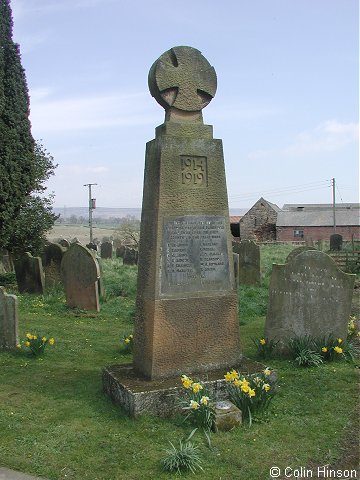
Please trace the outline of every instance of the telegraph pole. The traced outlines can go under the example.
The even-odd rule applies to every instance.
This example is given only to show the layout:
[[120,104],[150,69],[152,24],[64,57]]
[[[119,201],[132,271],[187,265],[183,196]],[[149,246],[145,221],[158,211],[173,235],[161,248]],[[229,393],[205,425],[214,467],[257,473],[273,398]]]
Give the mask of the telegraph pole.
[[332,183],[333,201],[333,229],[334,235],[336,232],[336,210],[335,191],[335,178],[332,178]]
[[84,184],[84,186],[87,186],[89,190],[89,219],[90,239],[90,243],[94,242],[93,241],[92,222],[92,210],[96,208],[95,205],[95,199],[92,198],[91,192],[91,188],[93,185],[97,185],[97,183],[90,183],[88,184]]

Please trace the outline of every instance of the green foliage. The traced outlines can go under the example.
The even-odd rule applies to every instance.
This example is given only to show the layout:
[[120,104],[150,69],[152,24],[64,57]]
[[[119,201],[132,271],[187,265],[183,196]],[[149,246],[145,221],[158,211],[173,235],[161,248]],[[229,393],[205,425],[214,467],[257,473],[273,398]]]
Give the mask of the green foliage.
[[251,374],[246,376],[234,370],[226,373],[225,378],[227,385],[227,390],[231,400],[242,412],[243,420],[248,421],[251,426],[254,417],[258,418],[264,415],[268,408],[276,392],[276,383],[273,377],[273,372],[267,368],[262,372]]
[[[42,225],[36,234],[41,236],[48,227],[48,221],[54,217],[47,215],[51,198],[35,201],[37,208],[34,208],[34,202],[30,199],[31,193],[42,192],[46,189],[43,184],[53,173],[55,166],[51,158],[40,143],[36,144],[31,134],[31,127],[29,119],[29,99],[25,73],[21,63],[19,46],[12,41],[12,14],[9,0],[1,0],[0,5],[0,135],[1,140],[0,145],[0,249],[5,248],[11,251],[25,251],[30,246],[20,244],[24,236],[17,237],[16,231],[32,233],[34,229],[29,225],[32,215],[42,213],[42,219],[45,214],[45,222],[43,226],[37,219],[37,226]],[[30,213],[27,227],[25,227],[26,212]],[[15,226],[14,219],[18,220],[22,224]],[[35,248],[31,253],[37,253]],[[39,209],[42,203],[43,209]]]
[[185,442],[184,445],[180,439],[179,448],[175,447],[170,441],[171,448],[165,450],[166,455],[162,458],[161,462],[163,470],[170,473],[175,473],[180,475],[184,472],[190,471],[195,474],[197,470],[203,470],[201,463],[203,463],[199,453],[199,447],[190,442]]
[[298,351],[296,356],[294,360],[298,365],[299,366],[307,367],[311,367],[315,366],[316,367],[322,364],[323,362],[322,358],[320,353],[314,351],[307,348]]
[[258,339],[252,338],[252,340],[254,344],[257,349],[258,356],[263,359],[266,359],[271,357],[272,353],[276,346],[279,342],[272,339],[264,338],[265,337]]

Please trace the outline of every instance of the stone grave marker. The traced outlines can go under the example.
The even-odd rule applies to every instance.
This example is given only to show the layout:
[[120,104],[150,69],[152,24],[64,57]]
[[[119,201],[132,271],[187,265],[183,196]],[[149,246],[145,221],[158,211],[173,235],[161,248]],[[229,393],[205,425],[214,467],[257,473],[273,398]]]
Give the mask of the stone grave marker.
[[60,239],[57,243],[59,243],[62,247],[69,248],[70,246],[70,242],[68,240],[64,239]]
[[123,258],[125,253],[125,248],[127,248],[123,245],[122,245],[116,248],[116,257],[119,258]]
[[66,250],[66,249],[57,243],[51,243],[45,247],[43,257],[43,263],[45,275],[45,285],[47,288],[55,285],[61,282],[61,278],[60,269],[62,258]]
[[86,247],[91,250],[95,250],[93,251],[97,252],[98,248],[97,244],[93,242],[91,244],[91,242],[87,244],[86,243]]
[[291,337],[308,335],[314,337],[323,337],[330,334],[337,338],[347,338],[347,328],[351,307],[355,275],[344,273],[337,266],[331,257],[324,253],[316,250],[308,250],[293,256],[288,263],[281,265],[274,264],[271,277],[269,295],[269,302],[265,327],[265,336],[271,339],[279,340],[284,347]]
[[285,263],[288,263],[299,254],[310,250],[316,250],[316,248],[309,246],[299,246],[291,251],[288,255],[285,261]]
[[0,254],[1,257],[0,262],[2,264],[3,268],[6,273],[14,272],[14,264],[12,256],[7,250],[3,250]]
[[100,247],[100,254],[102,259],[111,259],[113,254],[113,247],[112,242],[108,241],[106,241],[102,243]]
[[234,278],[236,286],[240,285],[239,284],[239,254],[235,253],[233,253],[234,272]]
[[42,265],[42,261],[40,257],[34,257],[28,252],[19,257],[15,259],[14,263],[15,267],[15,271],[18,288],[20,293],[44,293],[45,279]]
[[134,340],[134,369],[141,375],[153,380],[191,372],[204,372],[214,369],[224,369],[237,364],[240,360],[239,327],[232,252],[222,141],[213,137],[212,126],[203,124],[202,110],[215,95],[217,83],[215,70],[199,50],[179,45],[164,53],[152,66],[149,73],[149,88],[153,97],[165,110],[165,122],[156,129],[156,138],[147,144],[146,153],[139,253],[139,266]]
[[15,346],[19,343],[18,332],[18,316],[17,309],[18,301],[16,296],[14,295],[7,294],[4,288],[0,286],[0,349],[12,349],[17,347]]
[[65,253],[61,265],[61,276],[64,284],[67,306],[74,308],[79,308],[85,310],[100,310],[99,299],[99,284],[100,272],[98,263],[94,257],[94,254],[88,249],[80,244],[74,243],[70,247]]
[[125,247],[125,249],[123,257],[123,264],[126,265],[136,265],[138,261],[138,251],[132,248]]
[[242,242],[233,242],[233,251],[239,255],[239,284],[250,285],[260,285],[260,249],[258,245],[251,240],[243,240]]
[[338,251],[342,250],[343,237],[339,234],[334,234],[330,236],[330,251]]

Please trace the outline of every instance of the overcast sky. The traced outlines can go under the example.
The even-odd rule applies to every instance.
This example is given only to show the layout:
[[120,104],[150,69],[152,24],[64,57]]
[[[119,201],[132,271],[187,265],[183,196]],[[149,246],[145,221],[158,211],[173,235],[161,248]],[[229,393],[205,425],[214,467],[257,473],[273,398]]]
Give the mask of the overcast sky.
[[336,177],[338,202],[359,202],[358,129],[359,100],[358,95],[359,29],[358,0],[136,0],[12,0],[14,23],[14,40],[20,45],[30,93],[32,132],[35,139],[41,139],[59,165],[54,176],[48,183],[48,189],[55,192],[55,206],[87,206],[88,191],[82,184],[96,182],[93,193],[99,207],[141,207],[145,144],[154,137],[155,127],[164,121],[164,111],[149,94],[147,82],[149,68],[160,55],[173,46],[188,45],[200,50],[217,71],[218,91],[210,105],[203,110],[204,122],[214,126],[214,137],[223,139],[229,201],[231,208],[248,208],[261,196],[281,207],[285,203],[330,203],[332,199],[331,178]]

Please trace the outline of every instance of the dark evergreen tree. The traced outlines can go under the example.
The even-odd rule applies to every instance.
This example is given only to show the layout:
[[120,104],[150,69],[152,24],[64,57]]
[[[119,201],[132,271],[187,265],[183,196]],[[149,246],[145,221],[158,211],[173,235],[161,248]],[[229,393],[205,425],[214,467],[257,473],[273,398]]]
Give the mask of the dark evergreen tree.
[[[15,224],[21,212],[33,205],[31,194],[38,193],[45,190],[43,183],[53,173],[55,166],[52,159],[43,148],[42,145],[37,145],[32,136],[29,115],[29,97],[25,73],[21,63],[19,46],[13,42],[12,35],[13,24],[10,0],[0,0],[0,248],[6,248],[12,251],[21,249],[20,237],[16,242]],[[36,209],[46,215],[44,227],[48,228],[49,219],[46,214],[52,214],[49,210],[49,199],[43,199],[43,209]],[[37,230],[37,234],[41,236],[43,232],[41,228]]]

